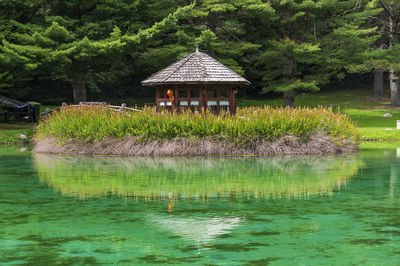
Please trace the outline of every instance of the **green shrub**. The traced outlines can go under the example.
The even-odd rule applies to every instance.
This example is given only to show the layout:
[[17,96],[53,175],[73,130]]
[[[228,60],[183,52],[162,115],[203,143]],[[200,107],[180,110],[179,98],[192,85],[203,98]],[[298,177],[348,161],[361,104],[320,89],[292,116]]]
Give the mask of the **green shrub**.
[[144,140],[150,139],[155,140],[178,138],[211,138],[220,140],[233,141],[238,144],[246,144],[261,140],[274,141],[286,135],[293,135],[305,140],[312,134],[324,134],[332,137],[336,140],[350,139],[358,142],[359,134],[353,122],[343,114],[334,113],[332,109],[320,108],[300,108],[292,109],[288,108],[252,107],[238,109],[236,117],[224,114],[218,116],[210,113],[201,114],[197,112],[182,112],[177,114],[165,113],[157,113],[154,108],[145,108],[140,112],[117,112],[110,109],[106,106],[65,106],[59,112],[55,112],[47,119],[42,121],[37,128],[37,137],[55,137],[61,139],[78,139],[88,141],[99,141],[105,138],[121,138],[129,135],[138,137]]

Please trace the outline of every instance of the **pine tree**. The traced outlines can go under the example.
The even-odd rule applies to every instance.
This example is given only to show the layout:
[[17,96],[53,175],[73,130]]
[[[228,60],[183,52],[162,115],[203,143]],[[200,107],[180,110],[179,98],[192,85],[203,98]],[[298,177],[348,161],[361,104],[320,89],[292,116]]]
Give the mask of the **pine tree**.
[[400,2],[393,0],[373,0],[368,3],[368,7],[376,7],[382,9],[382,13],[374,17],[375,23],[380,27],[382,36],[382,42],[386,45],[382,45],[382,49],[378,49],[369,53],[370,58],[365,62],[376,69],[385,70],[389,72],[389,78],[391,102],[392,105],[396,106],[400,105],[400,94],[399,90],[400,84],[399,76],[400,69],[398,59],[400,56],[399,37],[400,21]]
[[[35,24],[43,21],[43,16],[47,11],[44,1],[22,1],[2,0],[0,3],[0,40],[14,41],[26,34],[32,33],[37,27]],[[4,62],[0,61],[0,95],[3,94],[11,95],[15,94],[13,89],[17,86],[20,79],[27,79],[28,75],[19,69],[9,65],[5,65]]]
[[341,79],[348,73],[368,72],[373,69],[396,70],[397,35],[393,34],[392,49],[375,49],[372,44],[378,40],[377,30],[382,33],[381,41],[389,43],[388,18],[382,3],[396,9],[397,2],[386,0],[268,0],[199,0],[193,3],[189,0],[130,1],[118,0],[52,0],[26,1],[4,0],[0,2],[0,36],[2,40],[0,47],[0,91],[10,91],[13,86],[30,79],[54,79],[68,81],[73,89],[76,102],[85,100],[86,88],[90,92],[102,92],[105,97],[122,96],[142,93],[140,83],[145,77],[186,55],[194,51],[194,43],[198,43],[200,50],[208,53],[235,71],[252,81],[252,85],[248,90],[267,92],[274,91],[284,95],[285,105],[293,106],[296,93],[317,91],[321,85],[333,79]]
[[[119,21],[104,15],[108,13],[113,14],[104,6],[98,5],[98,1],[54,1],[49,5],[50,15],[45,18],[45,23],[50,23],[51,26],[35,25],[32,30],[22,34],[14,34],[15,38],[11,40],[4,40],[0,49],[0,59],[3,65],[33,75],[49,75],[54,79],[61,79],[70,82],[73,89],[73,96],[75,104],[86,100],[86,88],[89,83],[95,83],[100,73],[105,73],[123,61],[127,47],[139,46],[143,40],[149,39],[166,30],[176,22],[175,14],[171,14],[160,22],[145,30],[128,28],[130,27],[122,22],[126,34],[122,35],[120,28],[113,25]],[[118,1],[113,2],[124,5],[128,10],[132,7]],[[113,6],[120,11],[121,6]],[[178,9],[177,14],[184,11]],[[99,14],[103,15],[102,21]]]
[[359,13],[354,17],[351,8],[359,1],[295,1],[271,1],[276,17],[274,21],[274,40],[266,43],[261,63],[265,70],[264,81],[265,81],[264,92],[275,91],[283,93],[285,106],[294,106],[295,94],[301,91],[308,92],[314,92],[319,90],[319,85],[326,84],[332,77],[343,78],[347,71],[353,71],[363,63],[361,56],[376,37],[369,37],[376,30],[372,28],[362,29],[359,24],[368,17],[369,13]]

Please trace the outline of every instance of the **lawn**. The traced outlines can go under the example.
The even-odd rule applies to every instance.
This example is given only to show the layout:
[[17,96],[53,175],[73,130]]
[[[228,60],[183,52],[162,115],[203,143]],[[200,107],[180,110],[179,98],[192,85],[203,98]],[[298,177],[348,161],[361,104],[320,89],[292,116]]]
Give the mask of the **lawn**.
[[0,144],[20,144],[25,143],[19,138],[20,134],[22,134],[26,135],[29,139],[32,137],[33,133],[34,125],[31,123],[17,123],[13,124],[9,123],[0,123]]
[[[22,144],[25,142],[19,138],[20,134],[24,134],[25,135],[30,139],[32,138],[34,130],[35,124],[31,123],[23,122],[20,122],[16,123],[0,123],[0,144]],[[60,106],[52,106],[44,105],[46,106],[41,106],[40,110],[41,114],[43,111],[44,113],[46,108],[55,108]]]

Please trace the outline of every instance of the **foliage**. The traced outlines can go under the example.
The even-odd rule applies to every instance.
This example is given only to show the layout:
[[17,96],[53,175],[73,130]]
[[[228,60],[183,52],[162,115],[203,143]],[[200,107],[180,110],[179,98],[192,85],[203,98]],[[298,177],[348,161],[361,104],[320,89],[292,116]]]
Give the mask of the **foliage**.
[[8,107],[13,107],[14,105],[13,103],[8,101],[4,98],[0,98],[0,111],[5,111],[2,109],[4,109]]
[[[193,45],[196,41],[202,50],[210,54],[252,82],[248,92],[253,93],[274,91],[280,93],[320,90],[321,85],[333,79],[341,79],[348,73],[365,72],[375,68],[399,71],[398,25],[393,27],[394,36],[389,50],[389,17],[398,18],[399,6],[396,1],[355,0],[283,1],[274,0],[268,1],[255,0],[245,1],[221,0],[217,1],[201,0],[197,2],[164,0],[150,2],[141,0],[130,2],[115,0],[111,1],[93,0],[83,2],[62,0],[29,2],[5,0],[0,2],[0,36],[3,42],[0,46],[0,94],[13,95],[26,98],[44,91],[54,91],[58,102],[68,101],[61,96],[61,86],[69,90],[71,85],[52,84],[53,79],[61,79],[83,89],[88,88],[91,93],[90,97],[106,99],[151,94],[152,90],[143,89],[138,83],[144,78],[194,50]],[[382,49],[375,49],[376,42],[383,42]]]
[[365,26],[365,22],[372,13],[352,8],[358,5],[361,1],[271,1],[277,18],[272,21],[273,25],[271,32],[275,38],[265,43],[262,56],[258,62],[265,70],[262,77],[264,83],[262,92],[274,91],[283,92],[285,97],[285,104],[292,105],[296,92],[314,92],[319,90],[321,85],[325,84],[333,79],[341,79],[352,69],[365,63],[360,57],[368,49],[370,44],[378,38],[374,34],[377,28]]
[[305,140],[312,134],[322,133],[332,137],[336,140],[350,139],[356,140],[360,137],[352,121],[346,116],[335,113],[330,109],[320,108],[299,108],[295,109],[266,107],[262,108],[247,108],[239,109],[236,116],[226,114],[218,116],[209,113],[205,114],[186,112],[182,112],[178,114],[164,113],[156,113],[154,108],[145,108],[140,112],[131,112],[123,113],[114,111],[105,106],[65,106],[58,112],[53,113],[50,117],[39,124],[37,131],[39,137],[51,136],[63,139],[79,139],[89,141],[98,141],[108,137],[115,138],[121,138],[128,135],[136,136],[144,140],[150,139],[154,140],[178,138],[212,138],[222,140],[232,141],[240,145],[260,140],[270,141],[275,140],[287,135],[293,135]]
[[[341,79],[349,72],[368,71],[373,63],[378,64],[380,53],[375,54],[368,51],[370,44],[376,40],[376,25],[369,24],[367,18],[379,15],[383,10],[374,6],[377,1],[357,0],[321,0],[271,1],[253,0],[201,0],[195,1],[181,0],[177,1],[169,0],[150,1],[94,0],[84,1],[70,0],[38,1],[30,2],[3,0],[0,5],[0,94],[17,94],[21,97],[28,97],[35,93],[66,90],[73,86],[77,92],[88,89],[91,100],[97,97],[121,97],[143,95],[149,96],[153,91],[141,88],[139,81],[193,51],[195,41],[199,44],[200,50],[208,53],[252,82],[248,92],[253,93],[272,91],[282,93],[319,90],[321,85],[335,78]],[[387,52],[386,56],[394,61],[396,57]],[[52,83],[57,79],[64,83]]]
[[[124,28],[123,34],[119,25],[127,27],[127,22],[131,20],[131,13],[139,12],[137,4],[129,4],[116,1],[112,4],[99,1],[87,1],[83,3],[79,1],[67,1],[59,0],[47,4],[49,14],[29,28],[17,21],[9,22],[15,27],[2,42],[0,49],[0,61],[3,68],[13,70],[13,74],[23,78],[35,76],[45,76],[51,79],[60,79],[70,83],[74,91],[74,102],[86,101],[86,87],[90,86],[96,89],[100,80],[114,80],[119,77],[119,70],[124,67],[127,52],[145,40],[152,38],[170,29],[176,23],[177,17],[186,12],[187,8],[177,8],[174,13],[167,15],[164,19],[145,29],[138,28],[134,33],[130,28]],[[114,18],[112,14],[121,7],[121,9]],[[121,74],[127,74],[127,70],[123,70]],[[8,0],[3,5],[11,4]]]

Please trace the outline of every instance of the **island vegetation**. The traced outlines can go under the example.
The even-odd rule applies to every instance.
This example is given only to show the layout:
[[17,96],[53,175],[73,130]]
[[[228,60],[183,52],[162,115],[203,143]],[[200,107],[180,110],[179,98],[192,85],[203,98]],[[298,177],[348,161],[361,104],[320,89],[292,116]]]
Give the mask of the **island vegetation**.
[[118,112],[104,106],[64,106],[59,112],[55,112],[38,126],[37,130],[35,151],[39,152],[62,153],[130,155],[221,155],[234,154],[238,155],[249,154],[269,155],[274,154],[302,154],[346,152],[355,150],[360,135],[353,122],[346,116],[325,108],[290,108],[252,107],[239,109],[236,116],[225,114],[216,115],[206,112],[202,113],[187,111],[176,113],[163,112],[157,113],[154,108],[145,108],[140,111]]

